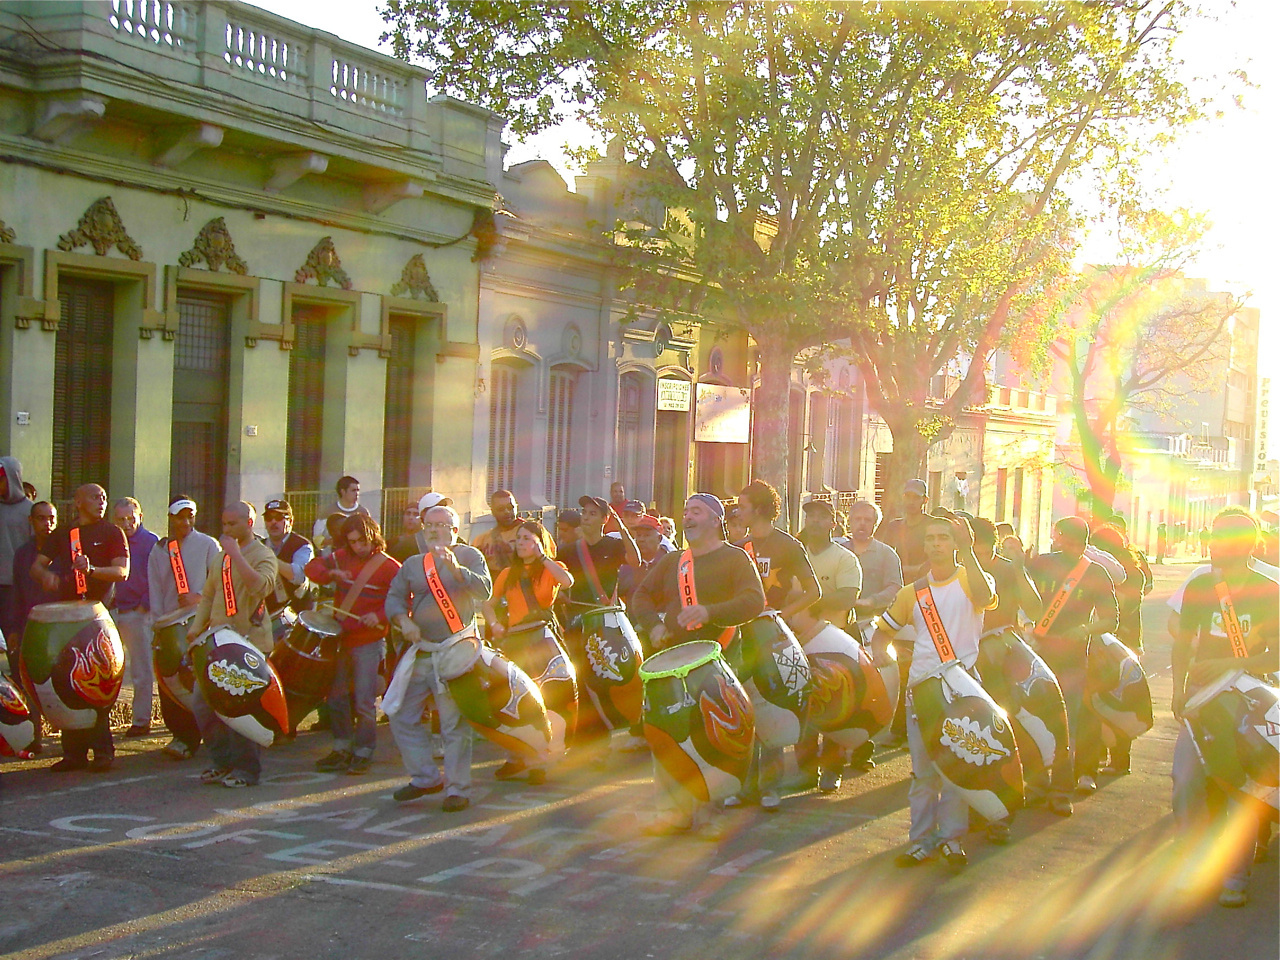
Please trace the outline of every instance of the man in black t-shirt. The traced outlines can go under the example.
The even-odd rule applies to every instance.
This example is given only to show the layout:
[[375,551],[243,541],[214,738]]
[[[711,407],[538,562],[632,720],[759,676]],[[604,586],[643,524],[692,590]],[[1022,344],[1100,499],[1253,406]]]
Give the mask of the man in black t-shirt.
[[1010,626],[1017,627],[1020,609],[1032,620],[1038,620],[1043,614],[1042,598],[1026,573],[1023,553],[1017,550],[1012,558],[996,552],[996,527],[989,519],[972,516],[970,523],[973,533],[975,555],[981,567],[995,579],[998,605],[984,614],[984,633]]
[[[107,493],[98,484],[88,484],[76,489],[74,503],[77,515],[73,525],[53,531],[40,550],[31,572],[46,591],[64,600],[87,599],[109,604],[115,584],[129,578],[129,545],[122,530],[104,519],[107,505]],[[94,771],[109,770],[114,758],[114,746],[108,722],[109,710],[99,710],[96,725],[88,730],[64,730],[62,734],[63,758],[48,769],[59,772],[88,768]],[[73,557],[72,530],[77,534],[79,549]],[[78,573],[83,577],[84,590],[80,593]],[[90,748],[94,754],[92,764],[87,759]]]
[[[1188,697],[1236,669],[1258,675],[1280,668],[1280,584],[1249,563],[1259,533],[1253,518],[1239,511],[1223,512],[1214,521],[1209,545],[1212,570],[1194,577],[1187,585],[1174,639],[1172,658],[1174,689],[1171,712],[1180,720]],[[1207,832],[1217,835],[1214,850],[1221,850],[1227,861],[1219,903],[1230,908],[1248,903],[1247,888],[1257,832],[1257,807],[1230,796],[1215,818],[1210,816],[1205,769],[1185,722],[1180,729],[1173,760],[1173,810],[1190,851],[1195,850]],[[1240,631],[1233,641],[1229,614],[1233,614]]]

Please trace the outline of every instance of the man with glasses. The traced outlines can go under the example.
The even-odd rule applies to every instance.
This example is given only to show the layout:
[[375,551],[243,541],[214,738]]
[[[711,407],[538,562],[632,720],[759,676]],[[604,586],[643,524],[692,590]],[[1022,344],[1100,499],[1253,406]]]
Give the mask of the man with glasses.
[[[378,524],[367,515],[356,514],[343,521],[337,547],[329,557],[310,560],[305,569],[306,576],[317,584],[339,584],[339,595],[334,609],[342,629],[337,668],[328,697],[334,743],[333,750],[315,764],[318,771],[359,775],[368,772],[376,747],[376,701],[380,668],[388,626],[385,609],[388,590],[401,565],[385,552],[386,545]],[[351,724],[353,691],[355,723]]]
[[278,576],[273,593],[267,597],[267,608],[276,622],[276,614],[287,606],[295,614],[311,607],[315,590],[305,574],[305,567],[316,555],[311,541],[293,531],[294,520],[291,505],[285,499],[273,499],[264,504],[263,519],[267,533],[267,544],[275,555],[278,563]]

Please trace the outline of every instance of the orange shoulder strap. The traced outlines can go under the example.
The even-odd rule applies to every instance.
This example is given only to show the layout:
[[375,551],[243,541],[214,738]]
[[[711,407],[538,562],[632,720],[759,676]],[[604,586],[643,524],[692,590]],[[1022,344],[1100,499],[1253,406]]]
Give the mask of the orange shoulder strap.
[[180,550],[179,542],[175,539],[170,539],[167,544],[167,552],[175,584],[176,591],[179,597],[187,595],[191,592],[189,582]]
[[[698,605],[697,593],[694,575],[694,560],[691,550],[685,550],[681,556],[677,566],[677,577],[682,609]],[[736,632],[735,628],[731,626],[724,629],[716,639],[722,648],[727,647],[732,640]],[[691,625],[692,629],[699,629],[703,624]]]
[[[77,559],[83,555],[79,527],[71,527],[69,532],[71,556],[73,567]],[[74,568],[75,589],[78,597],[83,598],[87,595],[87,582],[85,573]]]
[[1079,584],[1091,562],[1087,557],[1082,556],[1068,574],[1066,578],[1047,606],[1041,618],[1036,624],[1033,631],[1036,636],[1042,637],[1047,636],[1052,626],[1071,594]]
[[1230,643],[1233,654],[1236,658],[1247,658],[1249,654],[1244,640],[1243,633],[1228,586],[1223,579],[1219,578],[1215,583],[1215,591],[1218,597],[1221,609],[1224,630]]
[[465,625],[456,607],[444,586],[435,562],[434,555],[429,551],[423,554],[423,571],[428,589],[452,632],[456,633],[462,630]]
[[939,655],[940,660],[944,663],[957,659],[956,655],[938,610],[931,588],[926,579],[917,583],[916,597],[926,629]]
[[237,614],[238,608],[232,578],[232,562],[229,555],[224,555],[222,563],[221,578],[225,609],[227,617],[233,617]]

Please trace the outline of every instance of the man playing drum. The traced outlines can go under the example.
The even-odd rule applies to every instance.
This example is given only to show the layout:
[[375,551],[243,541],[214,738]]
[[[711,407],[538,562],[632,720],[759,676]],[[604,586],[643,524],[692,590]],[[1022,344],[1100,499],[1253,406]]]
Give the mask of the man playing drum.
[[913,647],[907,697],[906,726],[913,771],[908,797],[911,811],[910,845],[895,861],[901,866],[915,866],[933,858],[939,850],[949,865],[960,868],[968,862],[961,840],[968,827],[967,804],[955,788],[943,780],[924,745],[911,688],[938,671],[945,659],[958,659],[967,669],[976,662],[983,612],[998,603],[993,579],[982,570],[974,554],[971,528],[966,521],[941,510],[938,515],[931,515],[924,528],[925,552],[929,567],[925,577],[904,587],[879,620],[872,642],[877,667],[888,660],[887,646],[892,639],[906,639]]
[[278,574],[272,594],[267,599],[268,612],[275,616],[286,606],[295,614],[311,607],[314,590],[305,573],[305,566],[316,556],[313,544],[293,530],[293,511],[287,500],[273,499],[266,502],[263,513],[263,521],[268,535],[266,543],[278,560]]
[[[343,771],[354,776],[368,772],[376,747],[376,702],[385,638],[389,629],[384,607],[390,585],[401,565],[385,552],[386,545],[378,524],[366,514],[355,513],[343,522],[338,539],[339,546],[329,557],[312,559],[304,569],[308,578],[319,585],[334,583],[342,585],[334,610],[342,627],[341,646],[328,701],[334,740],[333,751],[316,763],[316,769],[323,772]],[[354,729],[352,725],[352,693],[354,689]]]
[[[425,510],[423,536],[428,550],[409,559],[396,574],[390,586],[385,607],[387,618],[398,625],[409,646],[396,668],[383,704],[411,782],[393,793],[394,799],[403,803],[446,789],[444,812],[459,812],[470,806],[472,734],[440,675],[438,661],[444,642],[476,632],[475,614],[491,594],[492,585],[484,556],[475,548],[457,543],[459,517],[451,506],[435,506]],[[421,720],[427,697],[434,695],[444,747],[444,775],[432,757],[430,733]]]
[[[75,491],[76,520],[73,525],[55,530],[37,556],[30,572],[45,590],[64,601],[89,600],[109,604],[116,584],[126,579],[130,571],[128,545],[123,532],[105,519],[107,493],[98,484],[85,484]],[[96,771],[108,770],[114,760],[114,747],[106,710],[101,710],[94,728],[87,730],[66,730],[62,732],[63,758],[48,769],[63,771],[86,768]],[[91,765],[86,758],[90,748],[95,754]]]
[[[1276,580],[1254,568],[1249,561],[1259,533],[1253,518],[1242,512],[1222,512],[1213,522],[1210,544],[1211,570],[1194,577],[1186,586],[1172,652],[1173,682],[1172,713],[1181,720],[1189,697],[1236,670],[1260,676],[1280,667],[1278,632],[1280,589]],[[1227,907],[1241,907],[1248,902],[1247,888],[1258,829],[1256,808],[1229,795],[1211,824],[1205,770],[1185,721],[1176,742],[1173,763],[1173,810],[1184,838],[1193,842],[1208,835],[1216,859],[1225,860],[1226,871],[1218,903]]]
[[[217,540],[194,529],[198,506],[189,496],[178,495],[168,505],[168,536],[151,551],[147,566],[148,590],[153,618],[157,621],[182,609],[193,609],[200,604],[203,588],[211,572],[219,567],[222,551]],[[199,747],[201,740],[199,728],[191,714],[174,700],[162,683],[160,689],[161,714],[173,740],[162,750],[166,755],[178,760],[189,759]]]
[[[273,644],[265,600],[275,590],[278,573],[276,554],[254,535],[255,510],[251,504],[240,501],[228,505],[222,512],[221,561],[210,568],[202,590],[195,617],[188,629],[188,641],[194,644],[207,629],[224,626],[247,639],[267,656]],[[255,786],[260,778],[261,760],[259,745],[222,723],[207,702],[197,684],[192,697],[192,710],[211,755],[213,766],[201,773],[200,782],[207,785],[220,784],[229,788]]]

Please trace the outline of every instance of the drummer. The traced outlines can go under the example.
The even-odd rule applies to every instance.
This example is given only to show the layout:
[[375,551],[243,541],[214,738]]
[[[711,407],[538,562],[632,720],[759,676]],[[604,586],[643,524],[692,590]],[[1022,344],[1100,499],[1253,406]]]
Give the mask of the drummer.
[[[738,544],[754,560],[764,587],[767,608],[778,612],[785,622],[798,611],[811,607],[821,599],[822,591],[803,546],[798,540],[774,526],[781,509],[781,500],[776,490],[764,480],[755,479],[741,490],[738,505],[740,517],[747,526],[748,536]],[[780,808],[779,788],[783,772],[783,750],[760,746],[758,773],[759,802],[762,809],[772,812]],[[725,800],[725,807],[735,807],[749,801],[749,797],[731,796]]]
[[[148,584],[152,615],[157,620],[183,609],[195,610],[202,598],[202,590],[211,570],[219,569],[222,551],[216,539],[195,529],[198,505],[190,496],[178,495],[170,501],[167,511],[168,536],[151,551],[147,566]],[[192,757],[201,743],[199,727],[188,710],[174,700],[162,683],[159,687],[161,714],[173,740],[161,752],[177,761]]]
[[[76,489],[74,500],[76,519],[72,525],[55,530],[45,542],[31,568],[31,575],[47,591],[64,601],[85,600],[110,604],[115,584],[127,579],[129,572],[128,540],[120,529],[105,519],[108,495],[98,484],[86,484]],[[48,769],[59,772],[87,768],[96,772],[109,770],[114,758],[114,746],[108,720],[108,711],[100,710],[94,727],[88,730],[64,730],[62,734],[63,758]],[[95,753],[92,763],[86,758],[90,749]]]
[[[265,600],[275,590],[279,567],[275,554],[254,535],[255,510],[251,504],[240,501],[229,504],[222,512],[221,562],[210,567],[202,590],[195,617],[188,629],[188,641],[194,644],[207,629],[225,626],[246,639],[267,655],[273,646]],[[201,784],[218,784],[231,789],[254,786],[258,783],[261,767],[261,747],[221,722],[205,700],[198,684],[193,691],[192,709],[203,738],[208,745],[213,765],[200,775]]]
[[[917,866],[940,854],[951,867],[962,867],[968,862],[961,840],[968,828],[967,804],[955,788],[943,780],[926,750],[920,730],[911,688],[942,668],[941,648],[948,640],[956,658],[968,668],[976,662],[984,612],[999,603],[993,578],[982,570],[974,553],[970,524],[943,509],[928,517],[923,529],[928,572],[920,580],[905,586],[878,621],[872,641],[874,660],[877,668],[889,664],[888,642],[902,640],[914,646],[908,681],[906,724],[913,771],[908,793],[911,816],[909,847],[895,859],[899,867]],[[926,624],[921,605],[920,593],[931,599],[943,628],[936,638]]]
[[[571,587],[574,580],[565,565],[544,553],[545,531],[541,523],[535,520],[527,520],[520,523],[516,533],[514,553],[509,564],[498,573],[493,582],[492,596],[482,604],[484,615],[496,645],[500,648],[508,628],[530,623],[555,623],[553,606],[561,589]],[[513,755],[494,772],[495,780],[513,779],[527,772],[528,781],[532,786],[545,782],[546,770],[540,766],[530,769],[524,761]]]
[[315,588],[305,575],[305,567],[315,556],[314,544],[293,530],[294,517],[291,505],[286,499],[278,498],[266,502],[262,515],[267,534],[267,544],[277,559],[278,574],[272,594],[267,598],[267,610],[275,619],[286,607],[294,615],[313,606]]
[[[1172,652],[1173,684],[1172,713],[1181,721],[1188,697],[1239,669],[1259,677],[1280,667],[1278,616],[1280,593],[1277,581],[1250,565],[1250,557],[1259,533],[1252,517],[1235,511],[1218,514],[1213,523],[1210,544],[1211,571],[1195,576],[1186,586]],[[1173,810],[1190,853],[1196,840],[1208,835],[1218,856],[1226,860],[1226,872],[1218,902],[1224,907],[1239,907],[1248,903],[1248,883],[1258,829],[1257,808],[1229,796],[1212,820],[1207,798],[1206,774],[1187,726],[1183,722],[1176,742],[1173,763]]]
[[[410,646],[398,663],[382,705],[411,781],[392,795],[398,803],[446,790],[443,812],[460,812],[470,805],[472,735],[446,685],[439,680],[433,650],[450,638],[476,635],[475,613],[491,594],[492,584],[484,556],[473,547],[457,543],[459,517],[451,506],[433,506],[423,513],[426,552],[413,557],[398,570],[389,588],[385,609],[387,618],[398,625]],[[427,697],[434,694],[444,748],[443,776],[433,758],[430,731],[420,722]],[[432,582],[441,597],[432,594]]]

